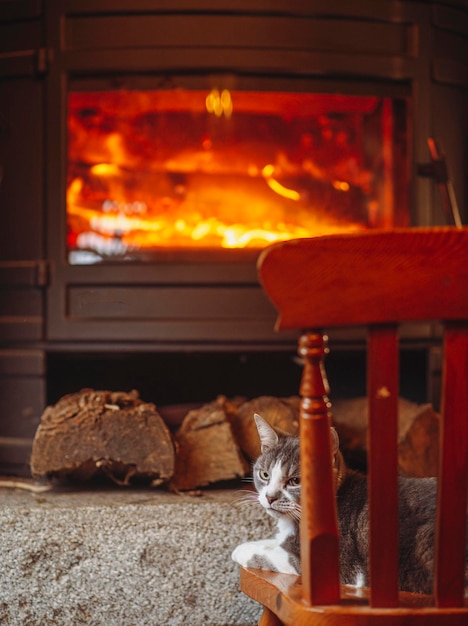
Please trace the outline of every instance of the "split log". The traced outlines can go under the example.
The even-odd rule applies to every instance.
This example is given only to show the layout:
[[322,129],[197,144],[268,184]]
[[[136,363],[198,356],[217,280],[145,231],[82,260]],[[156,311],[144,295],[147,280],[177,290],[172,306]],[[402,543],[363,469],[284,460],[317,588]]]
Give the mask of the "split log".
[[188,413],[175,436],[176,454],[174,475],[170,483],[170,488],[175,491],[183,491],[192,490],[222,481],[226,481],[245,476],[249,470],[249,466],[244,459],[232,433],[231,426],[227,418],[227,413],[233,410],[232,404],[223,396],[219,396],[216,400]]
[[437,476],[438,472],[439,458],[439,439],[440,415],[433,411],[432,406],[428,405],[418,413],[405,433],[401,433],[399,444],[399,465],[402,472],[408,476],[418,477]]
[[[399,402],[398,458],[400,472],[405,476],[419,477],[436,476],[438,469],[439,426],[440,416],[435,412],[430,404],[419,405],[400,397]],[[332,410],[333,416],[333,423],[338,433],[340,440],[340,447],[348,465],[357,469],[365,470],[367,453],[367,398],[355,398],[353,399],[339,399],[333,402]]]
[[170,433],[154,404],[143,402],[135,390],[128,393],[85,389],[79,392],[63,396],[56,405],[47,407],[44,412],[34,438],[30,465],[33,476],[41,476],[87,480],[99,474],[105,474],[119,484],[128,484],[131,478],[144,478],[159,482],[167,481],[172,477],[174,466],[174,449]]
[[231,423],[237,440],[242,450],[250,460],[255,460],[260,454],[260,443],[256,426],[254,419],[254,414],[258,413],[273,427],[289,434],[297,435],[298,431],[298,410],[299,398],[294,398],[284,399],[268,396],[261,396],[242,404],[235,414],[231,418]]

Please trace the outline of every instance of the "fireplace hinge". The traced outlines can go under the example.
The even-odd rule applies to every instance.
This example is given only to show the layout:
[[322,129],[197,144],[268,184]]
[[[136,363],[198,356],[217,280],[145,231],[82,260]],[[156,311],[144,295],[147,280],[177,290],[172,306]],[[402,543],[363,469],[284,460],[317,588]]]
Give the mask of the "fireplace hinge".
[[37,286],[42,287],[47,287],[49,283],[49,278],[50,274],[49,270],[50,266],[49,262],[45,260],[40,260],[36,262],[36,279],[35,281]]
[[48,72],[49,66],[49,50],[46,48],[40,48],[35,51],[36,63],[36,70],[38,74],[44,74]]

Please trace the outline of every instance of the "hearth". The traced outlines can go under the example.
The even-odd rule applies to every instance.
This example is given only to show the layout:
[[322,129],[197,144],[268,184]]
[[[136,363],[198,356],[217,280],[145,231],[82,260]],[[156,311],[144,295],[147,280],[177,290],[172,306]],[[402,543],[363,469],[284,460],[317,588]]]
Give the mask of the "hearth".
[[[156,386],[164,397],[143,398],[160,404],[172,401],[203,360],[208,376],[221,380],[241,371],[238,394],[288,392],[288,385],[278,381],[279,364],[291,363],[291,393],[296,393],[295,337],[273,333],[275,312],[257,284],[255,262],[259,250],[273,240],[345,230],[445,223],[445,218],[435,183],[417,173],[428,160],[427,137],[436,137],[444,149],[463,220],[466,216],[466,164],[467,8],[464,2],[369,1],[351,9],[334,2],[270,2],[255,0],[244,6],[231,0],[47,0],[17,0],[0,5],[0,146],[2,226],[2,327],[0,395],[0,471],[26,472],[31,440],[44,405],[70,389],[76,364],[90,374],[86,385],[98,388],[111,380],[124,380],[125,367],[142,371],[154,367],[160,377]],[[359,347],[360,334],[335,334],[330,343],[347,349]],[[434,345],[432,328],[423,336],[406,333],[408,344],[419,349]],[[252,377],[262,369],[260,389],[253,389]],[[212,400],[212,386],[202,384],[208,396],[194,400]]]

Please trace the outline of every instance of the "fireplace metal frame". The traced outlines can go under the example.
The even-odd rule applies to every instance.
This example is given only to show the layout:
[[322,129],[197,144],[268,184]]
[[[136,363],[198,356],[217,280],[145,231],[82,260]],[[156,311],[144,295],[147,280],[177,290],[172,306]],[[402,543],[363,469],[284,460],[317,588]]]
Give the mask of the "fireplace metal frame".
[[[0,163],[4,168],[0,194],[3,229],[0,377],[0,467],[22,467],[47,396],[47,355],[53,352],[105,351],[270,350],[293,350],[294,338],[273,332],[275,313],[257,284],[254,257],[212,263],[197,260],[139,264],[67,265],[65,245],[66,102],[69,81],[85,77],[114,81],[115,86],[179,74],[236,75],[254,86],[259,79],[272,82],[286,80],[321,91],[341,91],[408,96],[412,112],[412,132],[409,138],[411,224],[420,225],[444,224],[443,209],[432,181],[417,177],[417,164],[428,160],[426,137],[437,137],[446,151],[462,217],[466,221],[466,116],[468,7],[465,1],[366,0],[346,6],[332,0],[320,2],[251,0],[248,4],[230,0],[18,0],[0,5]],[[412,342],[431,342],[434,333],[430,327],[424,337],[407,333]],[[336,341],[355,342],[357,338],[336,336]],[[16,214],[21,213],[21,234],[19,238]]]

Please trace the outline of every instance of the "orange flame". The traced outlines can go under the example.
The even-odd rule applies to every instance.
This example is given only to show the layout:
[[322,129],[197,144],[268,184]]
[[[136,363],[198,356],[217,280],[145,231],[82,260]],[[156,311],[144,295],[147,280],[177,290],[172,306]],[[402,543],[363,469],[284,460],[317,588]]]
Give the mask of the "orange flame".
[[[256,94],[213,89],[209,92],[121,92],[71,94],[69,101],[69,179],[67,191],[67,206],[70,249],[93,249],[105,255],[161,248],[261,248],[273,242],[301,237],[359,230],[368,227],[366,212],[376,215],[376,197],[372,172],[362,165],[361,147],[356,145],[354,137],[360,137],[363,117],[375,109],[377,98],[349,98],[303,94]],[[296,119],[301,130],[294,141],[286,135],[282,144],[274,145],[256,134],[258,124],[275,126],[287,118]],[[327,111],[351,111],[348,117],[327,117]],[[251,129],[246,135],[246,122],[252,118]],[[318,139],[313,137],[309,128],[314,128]]]

